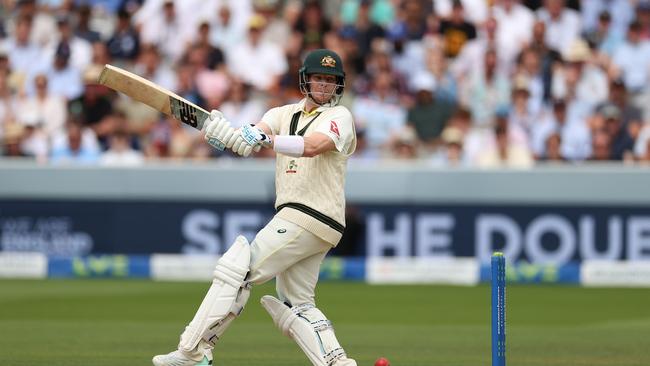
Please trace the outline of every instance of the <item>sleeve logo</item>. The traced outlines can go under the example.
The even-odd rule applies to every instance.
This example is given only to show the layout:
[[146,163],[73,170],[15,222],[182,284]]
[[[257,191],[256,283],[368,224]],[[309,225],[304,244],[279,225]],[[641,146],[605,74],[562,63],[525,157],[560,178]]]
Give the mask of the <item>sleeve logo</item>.
[[332,120],[331,122],[330,120],[330,132],[334,134],[339,138],[340,138],[340,135],[338,127],[336,122]]

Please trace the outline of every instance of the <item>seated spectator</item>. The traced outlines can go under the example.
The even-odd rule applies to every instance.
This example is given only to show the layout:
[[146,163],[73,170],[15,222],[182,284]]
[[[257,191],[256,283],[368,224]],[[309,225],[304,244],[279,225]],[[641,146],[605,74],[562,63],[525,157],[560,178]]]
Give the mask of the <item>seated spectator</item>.
[[578,12],[565,6],[566,0],[545,0],[543,7],[537,10],[537,17],[546,24],[546,43],[549,47],[557,50],[563,53],[568,51],[575,40],[579,38],[582,27],[580,16]]
[[443,131],[441,136],[442,144],[438,150],[433,156],[433,165],[441,167],[458,167],[467,166],[468,163],[463,148],[464,137],[463,132],[460,128],[453,126],[448,126]]
[[455,105],[443,100],[434,97],[436,82],[432,75],[425,73],[414,78],[412,88],[416,95],[416,104],[407,111],[407,125],[414,130],[420,143],[431,150],[437,145],[440,136],[448,121],[455,111]]
[[497,30],[497,43],[499,46],[498,50],[499,54],[503,54],[504,59],[513,60],[520,53],[524,46],[530,43],[532,36],[532,31],[535,20],[534,13],[529,9],[521,4],[519,0],[501,0],[493,8],[493,13],[498,25]]
[[92,14],[92,10],[90,5],[86,4],[82,4],[76,8],[77,18],[75,29],[74,30],[74,34],[78,37],[87,41],[92,44],[96,42],[100,42],[101,38],[100,33],[92,29],[91,30],[90,22]]
[[51,137],[64,130],[67,117],[66,101],[62,96],[55,94],[49,92],[48,81],[48,77],[42,74],[40,74],[35,77],[34,81],[36,92],[34,96],[19,100],[17,106],[18,110],[25,111],[17,115],[18,120],[25,125],[35,125],[41,127],[46,135]]
[[552,88],[552,96],[556,99],[569,99],[572,95],[578,103],[584,104],[586,108],[592,108],[606,99],[608,94],[608,88],[607,75],[598,67],[592,63],[594,57],[588,45],[584,40],[580,39],[575,42],[563,56],[565,62],[561,68],[557,67],[553,75]]
[[515,168],[528,168],[532,166],[534,162],[531,153],[525,145],[515,143],[511,140],[507,122],[499,118],[494,129],[495,142],[495,146],[484,149],[478,158],[478,166],[482,168],[496,168],[500,167]]
[[465,19],[465,14],[463,5],[460,0],[452,0],[452,10],[448,18],[441,20],[439,26],[438,30],[443,39],[445,57],[454,58],[462,51],[464,45],[469,41],[476,38],[476,27]]
[[437,16],[441,18],[448,18],[452,15],[453,7],[457,1],[460,3],[464,10],[468,21],[474,24],[482,24],[487,20],[490,6],[485,0],[436,0],[434,3],[434,10]]
[[553,133],[548,136],[545,142],[545,147],[543,155],[539,159],[543,161],[550,162],[561,162],[566,161],[562,155],[561,150],[562,139],[561,141],[561,135],[558,133]]
[[358,127],[365,130],[368,144],[368,150],[376,150],[389,149],[392,142],[403,129],[406,123],[406,109],[400,104],[399,96],[395,91],[392,78],[388,72],[380,72],[373,81],[371,92],[368,96],[356,98],[352,107],[352,113]]
[[549,111],[545,112],[542,117],[535,121],[530,130],[530,145],[533,155],[537,158],[542,158],[550,154],[546,150],[548,146],[548,140],[553,134],[558,134],[560,143],[562,142],[561,135],[567,120],[567,108],[564,100],[556,100],[553,103]]
[[614,52],[624,40],[624,34],[611,26],[611,16],[608,11],[604,11],[599,15],[596,27],[592,30],[584,33],[584,37],[589,43],[591,47],[597,49],[608,58],[612,56]]
[[20,76],[23,81],[29,76],[42,71],[46,68],[49,63],[47,56],[41,47],[30,40],[32,22],[31,18],[25,17],[19,17],[16,22],[14,35],[2,41],[2,47],[9,59],[9,64],[12,72]]
[[140,45],[140,39],[136,31],[131,22],[131,18],[130,13],[125,10],[120,10],[117,15],[117,22],[115,31],[107,43],[108,51],[111,57],[120,63],[133,62],[139,53]]
[[165,62],[157,47],[152,45],[143,46],[134,66],[134,72],[148,80],[169,90],[173,91],[177,90],[177,83],[176,76],[172,68]]
[[473,117],[475,126],[489,128],[498,110],[503,109],[510,103],[510,85],[507,75],[497,68],[497,55],[496,50],[492,49],[485,52],[484,62],[482,67],[474,70],[470,76],[461,87],[461,103],[469,108]]
[[71,49],[67,43],[61,42],[57,48],[54,58],[53,64],[48,68],[46,72],[48,83],[49,92],[54,95],[64,98],[68,101],[73,100],[80,97],[84,90],[82,79],[82,74],[80,69],[71,65],[69,61]]
[[396,136],[391,145],[391,157],[401,160],[412,160],[417,158],[418,156],[417,139],[414,132],[411,130],[405,129]]
[[589,158],[590,161],[607,161],[611,160],[611,139],[609,134],[605,131],[603,129],[594,131],[592,141],[592,150],[591,154]]
[[612,59],[612,64],[613,68],[611,72],[615,78],[620,77],[622,78],[628,91],[631,93],[636,94],[648,91],[648,84],[650,84],[650,41],[641,39],[641,24],[635,21],[631,23],[628,30],[627,37],[623,44],[615,50]]
[[634,140],[629,131],[635,127],[631,125],[626,127],[623,125],[621,112],[619,108],[612,105],[610,105],[603,108],[600,113],[604,121],[604,131],[609,135],[610,145],[610,160],[623,160],[626,155],[632,153],[634,146]]
[[2,140],[2,156],[11,157],[26,157],[27,155],[23,152],[22,147],[22,143],[24,139],[25,133],[25,127],[22,125],[15,122],[11,122],[4,125]]
[[239,80],[235,79],[231,81],[227,99],[221,106],[220,110],[224,115],[232,124],[235,128],[243,126],[245,124],[256,123],[260,121],[265,111],[266,107],[259,99],[251,99],[250,92],[250,85],[244,83]]
[[108,150],[102,153],[99,161],[101,165],[108,166],[135,166],[142,165],[144,161],[142,153],[131,148],[128,134],[121,131],[117,131],[109,137],[109,146]]
[[61,44],[65,44],[69,49],[69,65],[82,72],[91,64],[92,58],[92,44],[86,40],[75,35],[71,23],[69,16],[61,15],[57,18],[57,23],[60,36],[58,42],[53,42],[50,47],[46,50],[47,56],[47,60],[52,60],[59,49]]
[[[248,38],[231,49],[225,49],[226,53],[227,65],[233,76],[253,86],[255,89],[271,93],[278,90],[281,78],[288,68],[286,57],[282,49],[276,45],[267,41],[262,40],[261,35],[266,24],[264,18],[259,15],[253,15],[249,21]],[[264,62],[260,62],[260,60],[268,60]]]
[[50,158],[50,161],[54,164],[94,164],[100,161],[100,150],[94,133],[91,129],[82,127],[78,122],[71,122],[67,124],[66,132],[54,136]]

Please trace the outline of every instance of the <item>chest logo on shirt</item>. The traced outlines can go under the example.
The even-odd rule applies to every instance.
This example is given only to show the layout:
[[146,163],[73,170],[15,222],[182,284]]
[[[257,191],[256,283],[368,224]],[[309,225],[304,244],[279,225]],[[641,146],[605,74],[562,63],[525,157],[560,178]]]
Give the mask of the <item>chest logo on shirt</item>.
[[287,174],[297,173],[297,167],[298,167],[295,160],[290,160],[286,171]]
[[340,135],[338,127],[336,122],[332,120],[331,122],[330,120],[330,132],[331,132],[337,136],[339,139],[340,137]]

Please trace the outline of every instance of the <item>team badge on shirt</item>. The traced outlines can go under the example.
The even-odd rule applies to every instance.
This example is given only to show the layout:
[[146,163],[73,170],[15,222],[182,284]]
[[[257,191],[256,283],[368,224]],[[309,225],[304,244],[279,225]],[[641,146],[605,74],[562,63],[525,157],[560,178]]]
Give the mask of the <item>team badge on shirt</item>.
[[331,132],[337,136],[339,139],[340,137],[340,135],[337,123],[336,122],[332,120],[331,122],[330,120],[330,132]]
[[295,160],[290,160],[286,171],[287,174],[293,173],[297,173],[297,167],[298,167]]

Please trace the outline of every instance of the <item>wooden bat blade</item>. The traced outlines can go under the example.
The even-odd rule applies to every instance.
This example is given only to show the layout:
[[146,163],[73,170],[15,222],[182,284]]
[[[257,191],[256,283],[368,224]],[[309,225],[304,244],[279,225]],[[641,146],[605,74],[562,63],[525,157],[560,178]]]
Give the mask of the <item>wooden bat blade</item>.
[[104,67],[99,77],[99,83],[128,96],[186,124],[199,130],[203,128],[203,123],[209,115],[209,112],[172,92],[140,76],[115,66],[107,64]]

